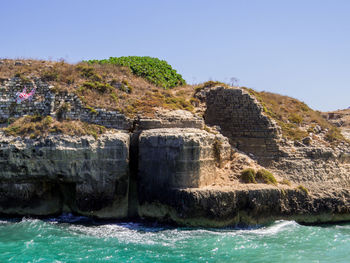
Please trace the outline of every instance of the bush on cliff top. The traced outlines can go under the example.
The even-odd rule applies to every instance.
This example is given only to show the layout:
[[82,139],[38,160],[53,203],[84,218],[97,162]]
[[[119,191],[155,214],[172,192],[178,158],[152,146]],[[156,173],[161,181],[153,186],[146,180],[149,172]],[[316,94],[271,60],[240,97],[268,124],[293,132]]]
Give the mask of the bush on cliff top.
[[245,183],[258,183],[256,182],[268,184],[277,185],[277,181],[271,172],[268,171],[264,169],[260,169],[256,172],[253,168],[246,168],[248,169],[244,169],[241,173],[241,180]]
[[263,183],[277,185],[277,181],[271,172],[268,171],[264,169],[261,169],[257,171],[255,178],[258,180],[262,181]]
[[244,183],[256,183],[255,177],[256,173],[254,169],[250,168],[246,168],[248,169],[244,169],[241,173],[241,178]]
[[116,65],[125,66],[131,69],[132,73],[138,76],[142,77],[146,79],[150,82],[158,86],[165,88],[171,88],[182,85],[186,84],[185,80],[183,79],[181,75],[176,72],[166,61],[146,56],[141,57],[139,56],[129,56],[127,57],[110,57],[109,59],[97,60],[89,60],[88,63],[91,64],[97,63],[102,64],[112,64]]

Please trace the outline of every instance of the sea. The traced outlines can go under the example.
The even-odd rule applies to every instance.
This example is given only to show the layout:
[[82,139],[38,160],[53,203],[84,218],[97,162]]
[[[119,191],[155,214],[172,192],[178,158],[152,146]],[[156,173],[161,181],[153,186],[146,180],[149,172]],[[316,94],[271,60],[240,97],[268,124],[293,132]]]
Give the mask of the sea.
[[61,217],[44,219],[23,218],[19,219],[0,219],[0,262],[50,262],[140,262],[144,263],[169,262],[250,262],[350,262],[350,223],[330,225],[306,226],[292,221],[277,221],[269,225],[249,227],[237,227],[217,229],[199,228],[189,228],[160,225],[156,223],[134,222],[98,222],[82,217],[75,217],[71,215],[62,215]]

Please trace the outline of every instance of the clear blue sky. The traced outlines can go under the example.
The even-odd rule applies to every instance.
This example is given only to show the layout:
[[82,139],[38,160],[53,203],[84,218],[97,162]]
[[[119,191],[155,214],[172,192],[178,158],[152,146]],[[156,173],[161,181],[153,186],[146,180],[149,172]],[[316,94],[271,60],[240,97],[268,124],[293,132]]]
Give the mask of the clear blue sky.
[[84,59],[100,59],[112,56],[126,56],[130,55],[151,56],[167,60],[190,83],[197,83],[209,80],[217,80],[229,82],[232,77],[238,78],[240,85],[295,97],[305,102],[315,109],[324,111],[350,107],[350,1],[346,0],[209,0],[132,0],[126,1],[90,0],[0,0],[0,58],[31,58],[56,60],[63,58],[70,62],[77,62]]

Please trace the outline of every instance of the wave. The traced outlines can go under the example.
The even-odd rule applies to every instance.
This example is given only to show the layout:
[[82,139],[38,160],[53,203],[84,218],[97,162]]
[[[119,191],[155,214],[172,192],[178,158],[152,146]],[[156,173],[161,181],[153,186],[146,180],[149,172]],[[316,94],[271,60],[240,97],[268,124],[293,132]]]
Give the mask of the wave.
[[259,227],[242,229],[228,228],[219,229],[183,228],[138,222],[112,222],[104,223],[91,221],[84,217],[76,217],[70,214],[66,214],[59,217],[44,220],[27,218],[15,221],[7,220],[0,220],[0,262],[9,262],[10,257],[15,262],[54,262],[58,260],[64,262],[189,262],[310,262],[318,258],[330,262],[334,262],[341,258],[350,261],[348,254],[350,240],[349,225],[344,225],[325,227],[303,226],[293,221],[277,221],[270,225]]
[[300,227],[300,225],[294,221],[289,221],[279,220],[281,221],[276,221],[271,225],[252,230],[246,230],[245,233],[248,233],[260,235],[275,235],[281,232],[289,230],[293,230],[296,228]]

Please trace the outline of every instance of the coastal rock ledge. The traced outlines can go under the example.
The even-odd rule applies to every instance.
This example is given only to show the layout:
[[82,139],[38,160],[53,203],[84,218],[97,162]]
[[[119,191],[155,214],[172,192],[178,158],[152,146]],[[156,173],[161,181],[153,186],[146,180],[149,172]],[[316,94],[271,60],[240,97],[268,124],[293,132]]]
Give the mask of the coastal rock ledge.
[[[272,118],[274,114],[247,89],[222,86],[204,86],[196,90],[191,100],[196,105],[194,111],[158,109],[153,116],[139,114],[133,117],[128,117],[117,110],[111,111],[103,109],[87,107],[76,94],[65,92],[54,92],[55,88],[36,78],[37,93],[36,99],[17,106],[13,96],[23,88],[21,77],[0,80],[0,95],[3,105],[0,110],[0,118],[3,128],[11,127],[11,122],[27,115],[44,117],[53,120],[78,121],[103,126],[103,132],[89,136],[72,136],[55,133],[37,136],[6,134],[6,129],[0,130],[0,216],[50,216],[70,213],[104,219],[114,219],[125,220],[139,218],[183,225],[214,227],[221,227],[239,224],[263,224],[279,219],[295,220],[302,223],[326,223],[350,220],[350,146],[348,141],[331,142],[340,136],[333,126],[321,126],[314,123],[303,122],[298,115],[283,122]],[[242,172],[247,168],[272,174],[274,181],[255,180],[246,182],[242,177]],[[289,106],[297,107],[314,116],[313,120],[325,124],[326,120],[300,102],[292,101]],[[286,131],[290,134],[302,135],[299,139],[282,136]],[[291,99],[283,98],[282,103]]]
[[90,216],[113,218],[127,218],[128,204],[129,157],[129,135],[121,132],[104,134],[97,140],[91,136],[75,137],[65,136],[48,136],[38,140],[0,136],[0,169],[1,173],[0,192],[0,213],[8,215],[25,215],[42,216],[60,214],[64,212],[70,212]]
[[0,140],[0,172],[1,176],[0,191],[0,214],[8,216],[47,216],[58,215],[64,212],[107,219],[115,219],[142,218],[190,226],[220,227],[239,224],[263,224],[279,219],[289,219],[304,223],[338,222],[350,219],[350,192],[347,187],[342,187],[326,189],[309,187],[309,193],[292,186],[283,185],[249,184],[237,183],[237,179],[233,178],[231,184],[222,179],[226,174],[227,166],[237,162],[236,151],[231,147],[226,137],[193,128],[171,128],[169,129],[149,129],[133,135],[123,132],[110,132],[96,139],[91,136],[75,137],[64,135],[48,136],[41,139],[25,139],[1,135]]

